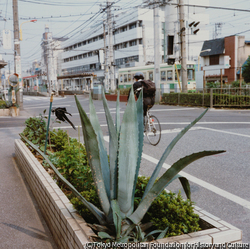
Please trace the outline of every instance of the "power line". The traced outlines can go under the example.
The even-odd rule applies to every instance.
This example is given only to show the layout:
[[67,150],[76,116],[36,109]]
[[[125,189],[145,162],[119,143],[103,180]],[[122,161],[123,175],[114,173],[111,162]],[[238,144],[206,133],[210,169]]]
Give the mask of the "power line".
[[[226,10],[235,11],[246,12],[250,12],[250,9],[239,9],[231,8],[223,7],[211,6],[207,6],[192,4],[184,4],[184,6],[191,7],[195,7],[202,8],[211,9]],[[178,7],[178,4],[172,3],[172,5],[177,5]],[[160,3],[162,2],[157,2]]]
[[43,1],[39,1],[39,2],[32,0],[19,0],[22,2],[37,4],[45,5],[60,6],[60,7],[63,6],[90,6],[90,4],[88,3],[68,3],[54,2],[48,1],[50,2]]

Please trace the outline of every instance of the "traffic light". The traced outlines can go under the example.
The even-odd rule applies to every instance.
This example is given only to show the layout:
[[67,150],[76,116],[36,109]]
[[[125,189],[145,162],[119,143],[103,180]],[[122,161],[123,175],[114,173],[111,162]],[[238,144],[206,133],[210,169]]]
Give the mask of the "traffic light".
[[170,65],[174,65],[175,61],[175,59],[173,58],[168,58],[167,60],[167,64]]

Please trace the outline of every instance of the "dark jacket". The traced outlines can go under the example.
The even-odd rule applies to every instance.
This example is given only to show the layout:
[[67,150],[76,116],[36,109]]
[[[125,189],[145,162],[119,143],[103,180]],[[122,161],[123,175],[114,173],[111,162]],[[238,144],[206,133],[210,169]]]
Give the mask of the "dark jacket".
[[[147,111],[151,108],[152,108],[155,102],[155,95],[151,96],[143,96],[143,104],[144,116],[146,116]],[[133,84],[134,94],[135,94],[137,98],[139,98],[140,92],[142,89],[142,82],[140,81],[138,81]],[[129,99],[131,89],[131,87],[129,91],[128,97]]]

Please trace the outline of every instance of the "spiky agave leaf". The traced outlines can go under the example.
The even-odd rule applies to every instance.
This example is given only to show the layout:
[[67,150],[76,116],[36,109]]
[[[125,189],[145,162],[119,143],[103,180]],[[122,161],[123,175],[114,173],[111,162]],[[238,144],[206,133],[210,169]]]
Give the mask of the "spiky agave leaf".
[[102,93],[103,105],[104,107],[106,119],[108,125],[109,135],[110,136],[109,143],[109,158],[110,164],[109,162],[110,168],[110,188],[111,200],[117,198],[117,163],[118,143],[118,138],[117,131],[114,124],[110,111],[108,107],[107,101],[104,93],[104,89],[103,88]]
[[120,91],[118,91],[117,95],[116,110],[116,126],[117,136],[119,136],[120,128],[120,102],[119,97],[120,99]]
[[175,145],[189,129],[197,123],[205,114],[208,110],[208,107],[202,114],[187,126],[176,136],[168,146],[164,152],[155,169],[148,183],[143,196],[142,199],[146,196],[148,192],[152,187],[155,181],[158,176],[163,164]]
[[131,199],[132,204],[131,204],[134,208],[134,199],[136,187],[137,182],[138,178],[141,161],[142,153],[143,149],[144,131],[143,112],[143,91],[141,91],[138,99],[136,103],[137,110],[138,128],[138,152],[137,165],[135,175],[134,185],[133,190],[132,201]]
[[106,192],[108,196],[108,197],[110,201],[110,170],[109,165],[107,152],[105,146],[103,135],[98,118],[96,112],[91,95],[90,93],[89,100],[89,117],[92,125],[94,129],[97,136],[98,143],[100,156],[100,160],[102,173],[103,179],[105,186]]
[[124,113],[122,122],[121,126],[119,143],[118,156],[119,163],[118,172],[118,195],[117,199],[122,213],[122,218],[124,218],[132,213],[133,209],[132,202],[131,203],[133,192],[135,175],[136,171],[137,164],[138,150],[138,126],[136,106],[135,100],[132,88],[130,95],[128,103],[126,109]]
[[141,202],[138,207],[135,211],[129,218],[131,220],[135,223],[138,224],[142,219],[154,200],[171,181],[173,177],[174,177],[184,168],[191,163],[203,157],[217,154],[226,152],[221,150],[222,151],[206,151],[195,153],[180,159],[171,166],[154,184],[147,194]]
[[89,165],[90,165],[93,178],[97,191],[102,208],[106,216],[107,217],[110,211],[110,204],[103,180],[101,164],[100,159],[100,155],[98,143],[97,136],[93,127],[87,115],[83,109],[75,94],[75,99],[76,103],[79,113],[81,122],[85,145],[88,158]]
[[111,205],[113,213],[113,222],[115,227],[116,233],[116,239],[119,239],[121,236],[121,232],[122,220],[120,212],[120,208],[118,202],[116,200],[112,200],[111,203]]

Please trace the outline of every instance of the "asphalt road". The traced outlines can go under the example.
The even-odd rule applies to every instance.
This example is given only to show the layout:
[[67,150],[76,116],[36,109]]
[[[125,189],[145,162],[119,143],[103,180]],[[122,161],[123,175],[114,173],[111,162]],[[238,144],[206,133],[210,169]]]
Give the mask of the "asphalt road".
[[[192,199],[197,206],[243,230],[243,243],[250,242],[250,196],[249,192],[250,172],[250,110],[210,109],[206,114],[177,144],[170,154],[166,161],[161,173],[165,171],[167,167],[179,159],[195,152],[206,150],[227,150],[223,154],[207,157],[194,162],[184,169],[181,174],[190,180],[192,195]],[[160,142],[157,146],[152,146],[145,140],[144,144],[142,164],[140,174],[150,176],[157,162],[168,145],[178,132],[201,114],[205,110],[202,108],[196,108],[176,106],[155,105],[150,112],[159,118],[162,128],[162,138]],[[14,118],[0,118],[0,128],[8,127],[23,128],[26,117],[39,115],[45,109],[49,109],[49,97],[38,97],[24,96],[24,111],[20,117]],[[53,107],[66,107],[68,112],[73,115],[69,117],[76,127],[81,125],[78,113],[73,96],[67,96],[64,98],[54,98]],[[101,101],[95,100],[94,102],[105,137],[108,133],[104,112]],[[54,129],[60,127],[69,131],[69,135],[73,137],[78,137],[78,131],[73,130],[68,123],[64,123],[59,124],[53,121],[56,117],[52,116],[52,125]],[[168,189],[177,193],[181,188],[179,181],[175,181],[169,185]],[[77,96],[84,109],[88,112],[88,98],[84,96]],[[116,102],[109,102],[109,106],[114,116],[115,114]],[[125,103],[121,103],[121,117],[126,107]]]

